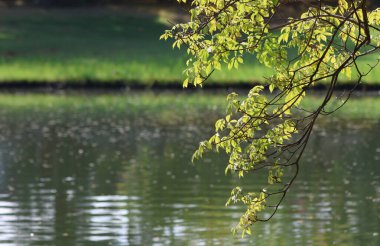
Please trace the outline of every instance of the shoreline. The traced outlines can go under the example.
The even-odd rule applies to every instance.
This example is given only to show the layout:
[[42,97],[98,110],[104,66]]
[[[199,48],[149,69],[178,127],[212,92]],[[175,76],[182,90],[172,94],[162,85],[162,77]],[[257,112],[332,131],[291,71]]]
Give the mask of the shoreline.
[[[212,91],[226,90],[228,91],[236,90],[245,91],[251,89],[253,86],[260,85],[260,83],[238,82],[231,83],[227,82],[217,83],[210,82],[201,87],[196,88],[191,86],[188,88],[183,88],[181,82],[161,82],[157,81],[145,84],[138,81],[114,81],[110,82],[96,81],[72,81],[64,82],[26,81],[14,81],[10,82],[0,82],[0,92],[20,92],[24,91],[39,92],[72,91],[116,91],[127,91],[131,90],[142,91],[146,90],[159,91],[188,91],[188,92],[201,90]],[[378,92],[380,95],[380,84],[360,84],[355,90],[358,92]],[[348,91],[353,88],[354,84],[348,82],[339,84],[335,89],[339,91]],[[311,89],[310,91],[325,91],[328,86],[320,84]]]

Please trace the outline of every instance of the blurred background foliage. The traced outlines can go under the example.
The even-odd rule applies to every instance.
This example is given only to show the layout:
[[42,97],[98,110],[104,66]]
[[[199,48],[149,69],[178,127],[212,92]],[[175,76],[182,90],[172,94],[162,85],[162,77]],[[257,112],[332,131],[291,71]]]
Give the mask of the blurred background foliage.
[[[177,4],[177,0],[0,0],[1,4],[7,6],[33,6],[56,7],[65,7],[82,6],[86,6],[114,4],[124,5],[133,4]],[[298,7],[300,6],[299,2],[303,0],[285,0],[294,7]],[[368,3],[373,7],[380,6],[380,2],[375,0],[369,0]],[[334,3],[338,0],[324,0],[324,2],[330,2]],[[313,0],[308,0],[308,2],[313,2]]]
[[56,7],[60,7],[81,6],[103,5],[108,4],[173,4],[177,2],[176,0],[2,0],[1,2],[6,6],[33,6]]

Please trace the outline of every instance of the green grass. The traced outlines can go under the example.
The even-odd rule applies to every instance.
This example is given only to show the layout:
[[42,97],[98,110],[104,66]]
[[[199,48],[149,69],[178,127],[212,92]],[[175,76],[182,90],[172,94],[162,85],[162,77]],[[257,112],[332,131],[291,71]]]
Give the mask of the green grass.
[[[142,17],[132,16],[127,11],[106,9],[54,10],[28,9],[30,10],[0,10],[0,82],[24,81],[29,82],[63,82],[80,83],[85,81],[106,82],[122,81],[127,84],[133,84],[150,85],[154,83],[180,83],[184,79],[182,74],[186,57],[185,52],[171,49],[171,42],[158,41],[158,38],[167,27],[155,18],[146,16]],[[209,83],[231,83],[261,81],[270,74],[270,69],[263,67],[253,59],[249,59],[239,70],[215,72]],[[379,83],[380,71],[376,70],[366,80],[372,83]]]
[[[157,93],[151,92],[133,92],[113,94],[81,93],[72,93],[55,95],[53,94],[44,94],[24,93],[14,94],[0,93],[0,114],[7,112],[23,112],[20,117],[25,117],[28,113],[36,111],[50,113],[57,113],[61,111],[69,111],[87,113],[96,112],[102,115],[107,112],[111,112],[115,115],[135,115],[151,117],[160,119],[168,124],[196,119],[203,119],[198,127],[206,127],[212,125],[216,117],[223,117],[227,104],[226,97],[226,93],[206,93],[202,91],[193,93],[179,92],[161,92]],[[331,119],[354,120],[365,122],[364,120],[380,121],[380,97],[352,97],[345,106],[330,116],[321,116],[321,118]],[[311,96],[304,99],[302,106],[307,109],[313,109],[319,105],[323,99],[322,96]],[[341,104],[340,100],[332,100],[329,107],[332,109]],[[73,113],[74,118],[78,113]]]

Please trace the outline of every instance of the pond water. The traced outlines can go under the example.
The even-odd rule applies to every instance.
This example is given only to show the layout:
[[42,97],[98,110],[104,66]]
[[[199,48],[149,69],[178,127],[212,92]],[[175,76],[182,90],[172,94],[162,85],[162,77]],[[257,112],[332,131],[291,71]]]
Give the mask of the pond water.
[[[226,156],[210,154],[203,161],[193,165],[190,160],[196,144],[211,133],[213,122],[222,112],[225,95],[193,94],[189,95],[168,93],[130,93],[114,95],[90,95],[86,94],[66,95],[0,95],[0,245],[225,245],[254,243],[256,245],[380,245],[380,119],[343,116],[319,122],[303,159],[300,176],[275,217],[270,222],[255,225],[252,237],[232,236],[230,230],[241,215],[241,207],[224,207],[229,191],[239,182],[237,178],[224,175]],[[246,184],[254,189],[260,186],[254,177],[247,177]]]

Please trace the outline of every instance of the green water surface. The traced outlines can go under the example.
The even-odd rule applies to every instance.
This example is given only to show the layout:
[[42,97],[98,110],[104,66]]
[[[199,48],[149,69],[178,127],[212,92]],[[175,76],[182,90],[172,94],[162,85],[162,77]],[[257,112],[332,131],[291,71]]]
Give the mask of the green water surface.
[[[253,236],[242,239],[238,236],[232,236],[230,229],[238,220],[243,208],[236,206],[228,207],[224,206],[230,190],[241,181],[224,173],[227,156],[210,154],[204,160],[194,165],[189,161],[197,143],[211,133],[214,120],[223,113],[226,95],[199,93],[135,93],[50,95],[34,94],[0,94],[0,245],[235,245],[380,245],[380,110],[380,101],[378,97],[356,98],[335,116],[319,121],[302,162],[300,176],[275,217],[270,222],[256,225],[252,230]],[[254,176],[248,176],[244,183],[254,190],[263,184]]]

